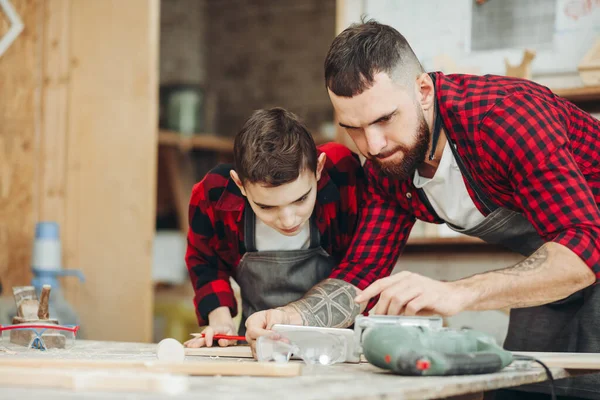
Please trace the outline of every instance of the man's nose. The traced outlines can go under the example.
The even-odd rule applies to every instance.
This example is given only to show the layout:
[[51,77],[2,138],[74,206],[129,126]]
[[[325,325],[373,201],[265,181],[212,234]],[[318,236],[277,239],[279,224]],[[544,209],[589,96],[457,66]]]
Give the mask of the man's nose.
[[369,127],[365,129],[365,135],[367,144],[367,148],[370,155],[375,156],[379,154],[386,146],[386,140],[384,135],[382,131],[376,127]]

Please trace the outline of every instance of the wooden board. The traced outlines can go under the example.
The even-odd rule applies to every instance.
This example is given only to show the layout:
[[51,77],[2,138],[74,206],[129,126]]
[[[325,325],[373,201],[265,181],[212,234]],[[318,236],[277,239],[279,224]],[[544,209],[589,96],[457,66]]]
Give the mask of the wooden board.
[[171,146],[177,148],[182,151],[188,151],[192,149],[205,150],[211,150],[221,152],[231,153],[233,150],[233,138],[221,136],[215,134],[205,133],[199,133],[189,137],[184,137],[181,133],[164,130],[159,132],[159,144],[165,146]]
[[[23,31],[0,58],[0,86],[1,90],[0,113],[0,277],[4,290],[4,295],[10,295],[10,287],[29,283],[31,278],[30,264],[35,214],[34,208],[36,164],[36,118],[38,111],[36,100],[39,70],[39,55],[38,46],[40,35],[38,23],[41,9],[41,1],[36,0],[10,2],[25,25]],[[8,20],[0,13],[0,36],[4,35],[8,29]]]
[[585,87],[565,88],[558,89],[554,89],[553,92],[557,95],[563,97],[568,100],[574,102],[596,101],[600,99],[600,86],[589,86]]
[[[247,399],[252,400],[276,399],[283,398],[287,400],[314,399],[330,399],[343,400],[375,398],[382,400],[402,399],[413,400],[449,397],[544,381],[547,377],[543,369],[533,364],[527,369],[510,366],[498,373],[466,376],[434,377],[406,377],[387,373],[369,364],[337,364],[330,366],[313,365],[302,369],[301,376],[274,378],[267,377],[211,376],[189,376],[190,389],[186,392],[170,398],[176,400],[197,400],[200,392],[202,397],[229,400]],[[42,361],[55,358],[87,361],[101,359],[109,362],[127,360],[145,364],[154,364],[156,360],[156,344],[86,341],[77,341],[76,346],[67,351],[46,352],[36,355]],[[46,400],[64,400],[65,391],[31,387],[10,387],[0,384],[0,392],[3,398],[40,398]],[[187,362],[202,360],[214,364],[244,364],[255,366],[259,363],[242,360],[213,359],[196,357],[189,357]],[[151,373],[140,369],[80,370],[101,373]],[[561,368],[551,368],[556,380],[570,376],[570,372]],[[142,400],[156,399],[156,394],[140,392],[133,397]],[[10,354],[11,359],[25,358],[31,362],[33,353]],[[92,393],[81,392],[80,398],[100,398]],[[0,361],[10,357],[0,354]],[[36,368],[41,372],[48,368]]]
[[237,358],[253,358],[250,347],[248,346],[238,346],[218,347],[209,347],[195,348],[186,348],[185,351],[186,356],[195,356],[214,357]]
[[81,269],[87,278],[83,285],[73,279],[64,280],[66,296],[81,318],[82,332],[87,338],[147,342],[152,338],[152,248],[155,231],[155,207],[158,104],[158,48],[159,0],[106,0],[102,1],[69,1],[69,74],[67,131],[67,187],[66,196],[68,215],[64,235],[64,259],[66,267]]
[[596,353],[561,353],[553,352],[555,353],[543,352],[513,352],[514,354],[534,357],[545,363],[549,367],[556,367],[568,369],[595,370],[600,370],[600,354]]
[[[234,358],[240,358],[251,359],[253,358],[250,347],[242,345],[236,346],[221,347],[217,346],[208,348],[207,347],[197,348],[186,348],[185,351],[186,356],[192,356]],[[360,362],[366,363],[367,361],[362,354]]]
[[254,376],[287,377],[300,375],[302,367],[299,363],[280,364],[263,362],[213,362],[209,361],[176,363],[155,361],[117,360],[54,359],[1,357],[0,362],[0,367],[45,368],[63,369],[68,368],[72,369],[131,370],[149,372],[159,372],[197,376],[212,376],[216,375],[229,376]]
[[124,392],[142,392],[159,393],[172,395],[186,392],[189,386],[189,378],[184,375],[174,375],[161,373],[110,371],[85,371],[30,368],[24,367],[0,367],[0,385],[14,387],[24,387],[31,388],[35,387],[64,389],[81,391]]

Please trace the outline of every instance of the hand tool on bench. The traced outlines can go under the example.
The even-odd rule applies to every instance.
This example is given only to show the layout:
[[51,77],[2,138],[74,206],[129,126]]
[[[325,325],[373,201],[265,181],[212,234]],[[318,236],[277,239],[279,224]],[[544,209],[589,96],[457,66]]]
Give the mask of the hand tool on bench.
[[33,348],[44,350],[55,348],[65,348],[72,344],[74,340],[79,327],[59,325],[59,321],[49,316],[50,285],[43,285],[38,302],[34,286],[25,286],[13,287],[13,292],[18,314],[12,319],[12,325],[0,326],[0,332],[2,332],[2,343],[6,346],[11,345],[16,351],[21,347],[26,349]]
[[[303,359],[309,363],[319,362],[335,363],[339,362],[354,363],[361,362],[362,346],[362,334],[365,329],[376,326],[425,326],[437,329],[442,328],[443,322],[440,317],[415,317],[393,316],[356,316],[354,330],[350,329],[289,325],[283,325],[277,324],[273,326],[274,336],[261,339],[257,346],[257,355],[266,360],[275,357],[279,359],[288,358]],[[283,351],[287,347],[281,343],[273,343],[281,338],[292,343],[295,347],[289,347],[287,356],[280,354],[271,354],[275,351]]]
[[[230,335],[220,334],[216,334],[212,336],[214,340],[217,340],[222,339],[238,341],[244,341],[246,340],[245,336]],[[204,338],[205,334],[203,333],[199,333],[201,334],[192,334],[193,336],[198,337]]]
[[398,326],[377,326],[367,329],[363,335],[362,346],[365,357],[371,364],[401,375],[430,376],[484,374],[499,371],[509,365],[513,360],[512,353],[497,345],[493,337],[484,333],[470,330],[434,329],[422,326]]

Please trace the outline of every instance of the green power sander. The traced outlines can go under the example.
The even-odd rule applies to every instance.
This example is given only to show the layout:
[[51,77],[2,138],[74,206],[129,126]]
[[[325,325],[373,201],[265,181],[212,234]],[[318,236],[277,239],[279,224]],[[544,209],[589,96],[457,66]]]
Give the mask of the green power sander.
[[362,334],[362,351],[368,362],[376,366],[401,375],[426,376],[481,374],[496,372],[510,364],[513,360],[512,354],[496,344],[495,339],[488,335],[477,331],[467,330],[433,329],[427,326],[376,325],[366,329]]

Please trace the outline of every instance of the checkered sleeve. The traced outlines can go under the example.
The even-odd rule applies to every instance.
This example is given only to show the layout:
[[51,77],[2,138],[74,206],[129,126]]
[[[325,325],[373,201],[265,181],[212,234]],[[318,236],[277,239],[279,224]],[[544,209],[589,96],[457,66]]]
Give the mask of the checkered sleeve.
[[479,140],[482,158],[487,161],[492,171],[498,171],[509,180],[515,193],[517,205],[545,240],[561,244],[574,251],[600,278],[600,212],[589,186],[573,157],[568,137],[568,120],[554,104],[529,94],[513,94],[492,108],[481,122]]
[[[388,276],[391,272],[397,259],[407,240],[415,220],[412,212],[401,207],[393,196],[396,188],[392,188],[389,178],[381,176],[373,167],[369,161],[365,166],[365,174],[367,179],[366,188],[363,192],[363,202],[364,206],[360,212],[358,227],[345,257],[332,273],[329,278],[344,280],[363,290],[378,279]],[[367,307],[367,311],[374,306],[376,300],[372,300]]]
[[204,181],[197,184],[193,189],[189,207],[189,228],[187,238],[186,263],[192,285],[195,293],[194,302],[199,326],[208,325],[208,314],[215,309],[222,306],[229,307],[233,317],[237,314],[237,306],[229,279],[231,275],[231,267],[222,261],[215,252],[212,244],[217,242],[214,229],[214,211],[205,197]]

